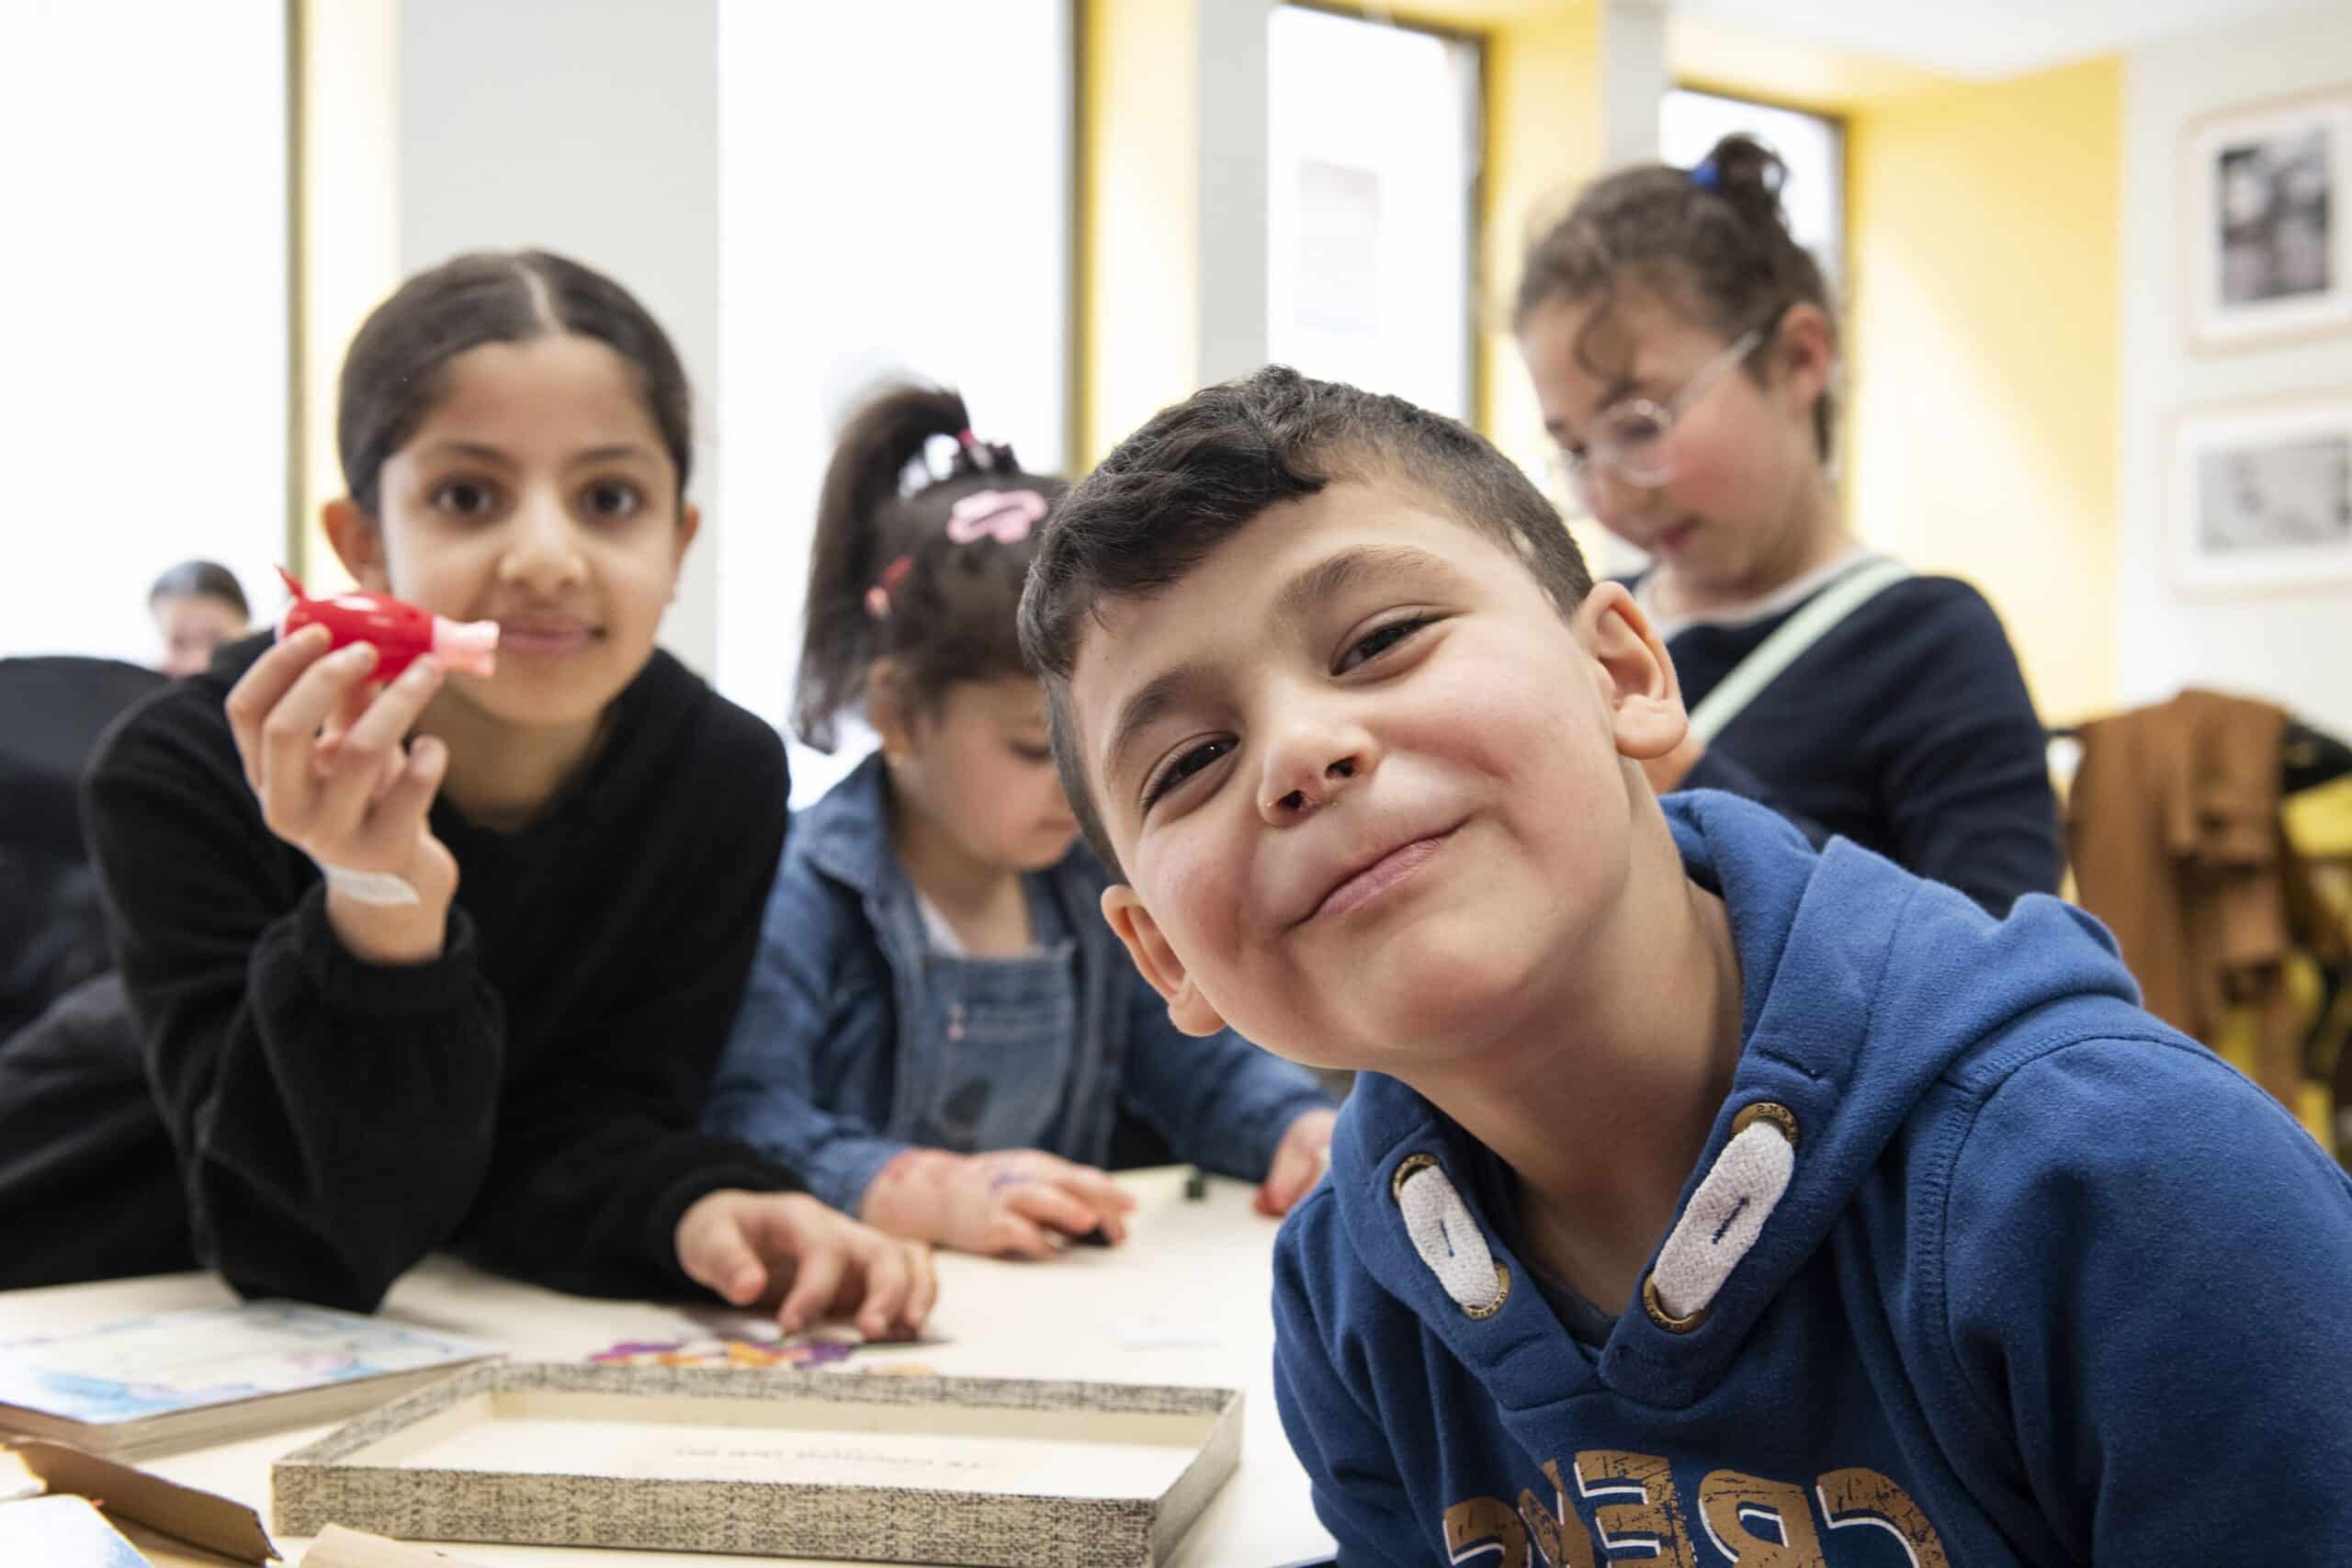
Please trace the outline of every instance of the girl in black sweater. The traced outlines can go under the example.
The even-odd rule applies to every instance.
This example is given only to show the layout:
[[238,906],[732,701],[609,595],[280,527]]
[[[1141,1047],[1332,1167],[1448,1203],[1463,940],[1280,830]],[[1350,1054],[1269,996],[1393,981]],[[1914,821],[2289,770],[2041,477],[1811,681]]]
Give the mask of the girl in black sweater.
[[325,508],[326,534],[360,586],[502,630],[493,677],[448,674],[429,658],[379,685],[367,646],[329,652],[323,629],[244,641],[130,713],[104,746],[85,785],[90,833],[117,945],[119,972],[71,996],[0,1051],[0,1287],[210,1265],[240,1291],[368,1309],[426,1251],[447,1247],[513,1275],[576,1292],[660,1296],[706,1287],[737,1305],[772,1298],[786,1327],[853,1307],[870,1336],[919,1326],[933,1294],[928,1254],[817,1204],[790,1172],[738,1143],[693,1131],[743,983],[786,827],[786,770],[779,738],[653,646],[699,516],[684,500],[692,430],[684,370],[661,328],[617,284],[559,256],[527,253],[464,256],[410,280],[362,326],[342,372],[338,440],[348,495]]
[[[1519,341],[1578,509],[1654,558],[1634,592],[1668,646],[1694,728],[1684,748],[1647,766],[1657,788],[1722,788],[1773,806],[1818,841],[1841,834],[2002,914],[2021,893],[2057,891],[2064,862],[2041,728],[2001,622],[1979,592],[1957,579],[1915,576],[1864,550],[1839,514],[1831,467],[1837,333],[1822,269],[1790,234],[1779,197],[1781,164],[1756,141],[1734,135],[1690,171],[1653,164],[1599,180],[1528,254],[1516,307]],[[1736,674],[1793,616],[1826,613],[1849,594],[1846,615],[1738,706],[1731,694],[1758,678],[1760,667]]]

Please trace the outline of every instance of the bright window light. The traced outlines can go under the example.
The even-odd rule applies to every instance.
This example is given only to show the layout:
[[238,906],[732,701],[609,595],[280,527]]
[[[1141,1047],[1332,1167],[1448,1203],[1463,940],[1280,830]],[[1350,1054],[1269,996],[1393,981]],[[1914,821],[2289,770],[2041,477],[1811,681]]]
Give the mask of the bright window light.
[[1273,8],[1269,21],[1269,357],[1314,375],[1400,396],[1459,418],[1470,415],[1473,209],[1480,141],[1478,56],[1475,47],[1430,33],[1283,4]]
[[212,558],[234,571],[260,616],[282,602],[270,570],[288,540],[289,319],[286,6],[282,0],[35,0],[0,9],[0,209],[12,216],[0,276],[11,307],[0,333],[0,438],[10,482],[0,584],[0,655],[83,652],[151,663],[161,655],[144,601],[153,579],[183,558]]
[[[982,436],[1012,443],[1025,467],[1050,473],[1066,466],[1069,299],[1071,39],[1068,0],[868,0],[839,7],[719,0],[720,363],[717,396],[719,558],[717,685],[731,699],[784,727],[795,669],[816,498],[836,426],[854,400],[882,378],[909,377],[956,386],[966,394]],[[831,758],[792,744],[793,805],[807,805],[855,763],[865,748],[849,738]]]

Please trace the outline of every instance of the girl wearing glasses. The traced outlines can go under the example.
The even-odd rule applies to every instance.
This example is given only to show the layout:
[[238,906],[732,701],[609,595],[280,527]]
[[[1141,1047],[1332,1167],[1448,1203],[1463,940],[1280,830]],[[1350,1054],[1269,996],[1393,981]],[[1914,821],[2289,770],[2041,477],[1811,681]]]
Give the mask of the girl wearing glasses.
[[1595,183],[1528,254],[1514,320],[1572,508],[1652,557],[1634,583],[1635,597],[1666,640],[1693,718],[1691,741],[1649,767],[1657,788],[1721,788],[1772,805],[1819,842],[1839,834],[1966,893],[1998,915],[2021,893],[2057,891],[2064,864],[2041,728],[2012,649],[1992,607],[1966,582],[1910,573],[1865,549],[1840,513],[1832,467],[1838,332],[1821,267],[1791,236],[1780,201],[1781,160],[1751,139],[1729,136],[1690,171],[1654,164],[1623,169]]

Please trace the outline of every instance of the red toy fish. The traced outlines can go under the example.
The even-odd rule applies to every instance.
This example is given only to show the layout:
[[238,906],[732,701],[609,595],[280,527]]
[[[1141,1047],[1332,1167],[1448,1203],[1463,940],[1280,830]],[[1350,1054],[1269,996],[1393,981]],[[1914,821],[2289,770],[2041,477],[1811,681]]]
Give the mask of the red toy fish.
[[368,679],[387,682],[400,675],[415,660],[430,653],[450,670],[487,677],[493,674],[500,627],[494,620],[460,624],[387,595],[356,591],[323,599],[310,599],[298,581],[282,567],[277,570],[294,598],[280,621],[277,636],[282,640],[312,623],[327,626],[336,649],[362,641],[377,648],[379,660]]

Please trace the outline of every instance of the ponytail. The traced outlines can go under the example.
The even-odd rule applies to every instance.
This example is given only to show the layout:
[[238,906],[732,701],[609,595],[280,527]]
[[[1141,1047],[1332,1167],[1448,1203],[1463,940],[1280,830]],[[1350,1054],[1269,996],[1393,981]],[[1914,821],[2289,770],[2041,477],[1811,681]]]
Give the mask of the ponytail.
[[1014,620],[1029,555],[1028,536],[968,538],[947,524],[957,502],[980,491],[1033,491],[1050,503],[1067,488],[1058,479],[1023,473],[1010,446],[983,442],[972,434],[967,407],[957,391],[903,384],[884,389],[856,409],[841,434],[820,490],[793,711],[794,729],[808,745],[829,752],[837,741],[837,716],[866,699],[869,670],[877,659],[892,658],[915,701],[932,703],[954,682],[1023,672]]

